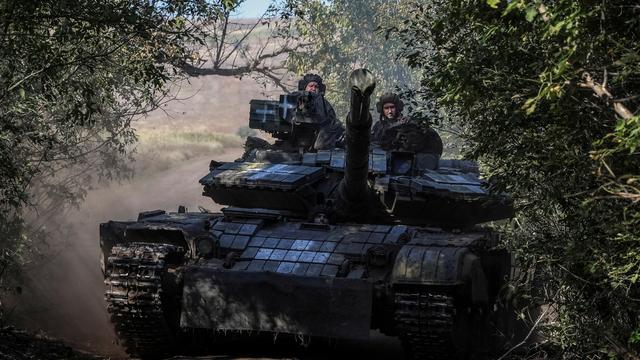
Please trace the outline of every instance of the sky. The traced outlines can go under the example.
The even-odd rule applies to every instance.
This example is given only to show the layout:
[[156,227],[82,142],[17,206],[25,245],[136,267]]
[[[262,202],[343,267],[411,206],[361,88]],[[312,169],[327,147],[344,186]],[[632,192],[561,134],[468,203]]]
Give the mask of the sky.
[[235,15],[236,17],[247,18],[259,18],[264,12],[267,8],[271,0],[245,0],[240,6],[237,13]]

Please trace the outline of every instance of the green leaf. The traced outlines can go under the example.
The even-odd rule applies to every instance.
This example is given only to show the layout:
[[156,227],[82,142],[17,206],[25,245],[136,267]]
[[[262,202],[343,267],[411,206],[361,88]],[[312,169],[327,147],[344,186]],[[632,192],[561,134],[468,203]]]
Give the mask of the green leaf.
[[234,8],[238,5],[238,1],[236,0],[223,0],[222,3],[223,7],[226,9],[230,9]]
[[486,0],[487,4],[492,8],[497,8],[500,2],[500,0]]
[[529,98],[522,107],[523,110],[525,110],[526,115],[531,115],[536,109],[537,104],[538,100],[537,98]]
[[629,343],[633,344],[637,344],[640,343],[640,328],[636,328],[632,333],[629,338]]
[[534,20],[538,13],[538,11],[535,7],[531,6],[532,7],[528,7],[526,13],[525,17],[528,22],[532,22]]
[[524,5],[520,2],[522,1],[511,1],[507,6],[502,15],[505,16],[507,15],[515,9],[519,9]]

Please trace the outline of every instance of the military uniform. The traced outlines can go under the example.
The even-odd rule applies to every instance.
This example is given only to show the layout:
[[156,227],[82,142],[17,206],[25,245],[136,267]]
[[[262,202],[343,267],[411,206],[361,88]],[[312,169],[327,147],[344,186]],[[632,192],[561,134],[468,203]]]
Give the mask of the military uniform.
[[[372,126],[371,141],[380,144],[383,138],[384,133],[391,127],[398,124],[408,123],[409,119],[401,115],[404,105],[399,96],[393,93],[384,93],[376,104],[376,108],[380,116],[379,120]],[[386,118],[383,112],[383,106],[388,103],[394,103],[396,110],[396,115],[393,119]]]
[[[380,120],[373,125],[371,137],[373,143],[375,143],[385,150],[393,150],[410,151],[417,154],[416,160],[420,163],[424,163],[421,168],[436,168],[443,149],[442,141],[437,131],[431,128],[426,128],[408,118],[401,115],[404,105],[398,96],[392,93],[387,93],[382,96],[376,105],[377,109],[380,114]],[[383,112],[384,104],[393,103],[396,109],[395,117],[390,119],[385,116]]]
[[316,121],[317,129],[316,138],[313,146],[313,150],[328,150],[342,146],[343,139],[345,131],[343,126],[338,120],[335,111],[331,105],[324,97],[325,87],[320,76],[316,74],[307,74],[298,82],[298,91],[305,91],[307,85],[311,82],[315,82],[319,85],[319,90],[318,94],[321,98],[318,114]]
[[371,135],[371,141],[375,143],[380,143],[382,139],[384,134],[388,129],[397,124],[404,124],[410,121],[407,117],[400,116],[394,119],[386,119],[382,117],[373,125]]
[[326,111],[325,112],[325,121],[319,124],[319,128],[316,136],[316,140],[313,146],[315,150],[328,150],[336,147],[340,147],[343,141],[345,130],[342,124],[337,119],[335,111],[330,104],[330,103],[323,98]]

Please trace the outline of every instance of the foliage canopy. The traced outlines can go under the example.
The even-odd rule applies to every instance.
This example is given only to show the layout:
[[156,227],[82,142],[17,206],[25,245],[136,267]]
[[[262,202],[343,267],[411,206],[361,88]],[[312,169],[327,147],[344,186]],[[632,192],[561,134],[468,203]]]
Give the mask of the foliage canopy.
[[156,107],[167,93],[167,83],[181,74],[179,66],[192,57],[197,46],[204,43],[205,35],[197,25],[215,19],[235,5],[236,1],[173,0],[167,1],[99,1],[91,0],[69,1],[30,1],[0,0],[0,227],[3,237],[0,247],[0,288],[4,269],[21,261],[19,252],[25,241],[22,226],[22,213],[25,206],[36,203],[42,213],[52,209],[60,201],[80,201],[88,185],[97,178],[121,175],[128,145],[136,140],[130,125],[133,118]]
[[414,83],[414,74],[405,62],[397,58],[401,43],[395,38],[389,38],[390,30],[385,28],[400,24],[408,14],[409,8],[405,1],[387,1],[383,0],[365,1],[348,1],[344,0],[326,1],[315,0],[309,1],[290,0],[286,2],[285,17],[291,17],[295,36],[303,46],[290,54],[288,61],[290,69],[297,74],[303,74],[314,70],[322,75],[327,87],[327,96],[339,114],[346,113],[348,102],[347,84],[349,75],[352,70],[359,67],[366,67],[376,75],[377,83],[376,94],[392,91],[396,88]]
[[422,74],[420,91],[426,95],[435,94],[440,105],[461,128],[469,147],[468,155],[480,160],[499,188],[512,194],[518,205],[517,217],[512,226],[508,244],[523,262],[543,274],[546,301],[553,307],[555,320],[546,327],[548,339],[562,349],[562,356],[581,358],[587,354],[624,357],[637,356],[640,308],[638,303],[640,272],[639,154],[640,126],[640,8],[623,0],[581,1],[485,1],[413,1],[413,13],[398,33],[404,43],[403,56]]

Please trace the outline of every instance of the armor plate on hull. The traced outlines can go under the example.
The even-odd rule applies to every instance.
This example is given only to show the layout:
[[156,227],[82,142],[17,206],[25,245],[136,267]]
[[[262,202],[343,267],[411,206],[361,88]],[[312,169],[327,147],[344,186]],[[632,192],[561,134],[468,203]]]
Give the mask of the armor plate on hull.
[[192,328],[206,328],[218,330],[249,331],[259,331],[321,337],[366,339],[369,335],[372,301],[372,284],[365,280],[328,277],[311,277],[273,272],[234,271],[194,266],[186,270],[183,292],[181,326]]

